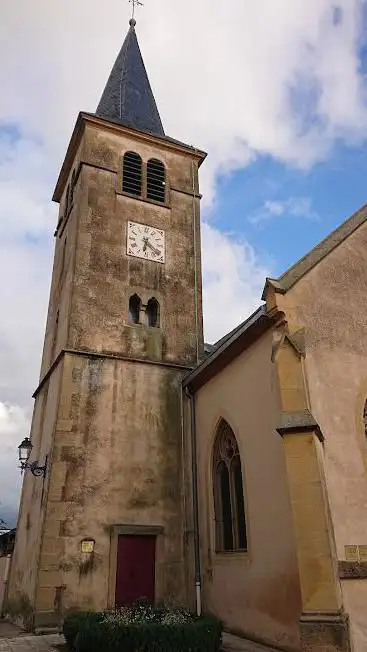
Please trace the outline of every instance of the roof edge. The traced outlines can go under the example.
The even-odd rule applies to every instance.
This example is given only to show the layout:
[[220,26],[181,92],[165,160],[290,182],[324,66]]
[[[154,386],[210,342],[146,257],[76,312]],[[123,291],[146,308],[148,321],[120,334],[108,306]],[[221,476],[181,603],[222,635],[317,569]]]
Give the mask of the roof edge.
[[295,263],[278,278],[274,281],[282,288],[284,293],[290,289],[304,276],[329,254],[343,242],[367,220],[367,204],[365,204],[341,224],[313,248]]
[[256,340],[264,333],[276,322],[276,318],[268,315],[265,305],[261,305],[251,316],[228,334],[228,335],[221,339],[215,349],[192,371],[187,374],[182,383],[183,387],[194,393],[204,385],[220,371],[233,361],[234,358],[249,345]]

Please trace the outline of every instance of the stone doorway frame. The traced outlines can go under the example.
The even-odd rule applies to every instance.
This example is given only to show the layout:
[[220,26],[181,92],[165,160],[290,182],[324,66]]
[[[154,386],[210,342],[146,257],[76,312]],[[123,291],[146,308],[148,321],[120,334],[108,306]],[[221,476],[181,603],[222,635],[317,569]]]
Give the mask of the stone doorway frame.
[[122,524],[111,526],[110,535],[110,548],[109,571],[108,592],[107,609],[115,609],[115,604],[116,582],[118,543],[118,536],[152,536],[156,537],[156,558],[155,562],[156,566],[155,573],[155,595],[158,602],[162,594],[162,578],[161,574],[162,564],[164,560],[164,527],[156,525],[145,525]]

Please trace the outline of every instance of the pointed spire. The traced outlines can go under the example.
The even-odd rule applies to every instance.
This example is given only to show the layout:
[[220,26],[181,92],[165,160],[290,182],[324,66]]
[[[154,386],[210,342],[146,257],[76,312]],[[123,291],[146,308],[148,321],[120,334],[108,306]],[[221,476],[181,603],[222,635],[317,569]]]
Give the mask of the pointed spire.
[[133,17],[129,22],[130,28],[112,70],[96,111],[96,115],[107,120],[113,120],[130,127],[150,132],[154,134],[164,136],[164,130],[142,58],[135,30],[136,21]]

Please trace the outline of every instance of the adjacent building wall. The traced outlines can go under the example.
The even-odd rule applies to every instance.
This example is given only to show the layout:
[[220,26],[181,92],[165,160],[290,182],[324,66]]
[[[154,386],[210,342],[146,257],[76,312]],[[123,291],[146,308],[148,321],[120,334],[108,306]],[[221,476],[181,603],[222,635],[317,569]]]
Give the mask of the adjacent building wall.
[[[222,618],[227,628],[284,645],[299,646],[298,621],[301,609],[298,572],[291,510],[288,492],[282,440],[275,430],[279,420],[278,390],[271,358],[272,344],[272,332],[268,332],[197,392],[197,429],[201,543],[204,606]],[[241,455],[249,545],[248,553],[215,553],[212,477],[212,451],[217,424],[221,418],[226,419],[236,435]]]
[[[338,561],[345,560],[345,545],[367,545],[366,511],[367,499],[367,444],[364,431],[363,416],[364,405],[367,398],[367,323],[366,315],[367,279],[367,223],[365,223],[346,240],[335,249],[295,285],[289,292],[292,302],[296,306],[298,323],[305,327],[306,349],[306,365],[312,411],[322,430],[325,440],[323,448],[327,486],[335,537]],[[367,593],[367,579],[343,579],[342,584],[344,606],[351,619],[351,626],[356,651],[365,650],[367,645],[367,622],[366,615]]]

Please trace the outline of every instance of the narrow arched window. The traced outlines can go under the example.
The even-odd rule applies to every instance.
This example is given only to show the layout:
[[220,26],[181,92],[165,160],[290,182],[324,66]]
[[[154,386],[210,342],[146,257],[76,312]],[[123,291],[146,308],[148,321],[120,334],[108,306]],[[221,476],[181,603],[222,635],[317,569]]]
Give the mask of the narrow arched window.
[[216,532],[216,551],[242,551],[247,550],[247,537],[241,461],[237,441],[232,429],[226,421],[221,420],[217,430],[214,447],[213,460],[213,485]]
[[148,302],[146,308],[147,322],[147,326],[159,328],[159,303],[155,298],[151,298]]
[[142,188],[142,159],[137,153],[131,152],[126,152],[123,158],[123,182],[122,187],[123,191],[136,196],[140,196]]
[[141,301],[138,295],[135,294],[130,297],[129,302],[129,322],[132,323],[138,324],[140,320]]
[[148,199],[163,203],[165,202],[165,188],[166,184],[165,179],[165,168],[162,162],[156,159],[150,159],[147,164],[147,197]]
[[67,187],[65,198],[65,217],[67,217],[69,212],[70,200],[70,183]]
[[364,430],[366,438],[367,438],[367,400],[366,400],[364,408],[363,417]]
[[74,190],[76,174],[75,170],[73,170],[71,181],[70,190],[70,206],[71,208],[73,203],[74,197]]

